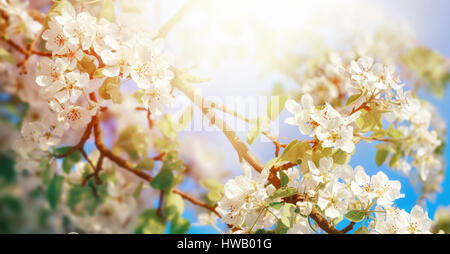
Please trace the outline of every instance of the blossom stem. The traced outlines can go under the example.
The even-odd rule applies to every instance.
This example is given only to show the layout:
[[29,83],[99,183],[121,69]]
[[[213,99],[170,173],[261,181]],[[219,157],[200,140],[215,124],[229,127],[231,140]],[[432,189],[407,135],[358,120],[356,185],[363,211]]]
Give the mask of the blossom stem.
[[[242,142],[234,131],[219,117],[212,112],[201,95],[195,93],[193,87],[184,80],[181,73],[173,67],[172,69],[175,73],[175,77],[173,80],[173,85],[187,96],[202,112],[210,121],[211,123],[216,125],[225,135],[233,147],[237,152],[240,158],[242,158],[250,164],[257,172],[261,173],[264,168],[264,166],[251,152],[246,145]],[[353,229],[354,222],[351,222],[347,227],[342,230],[338,230],[317,210],[313,207],[310,217],[325,231],[329,233],[339,234],[343,234]],[[276,171],[282,168],[272,168],[268,178],[268,181],[278,189],[281,185],[280,179],[276,176]],[[296,166],[291,163],[287,163],[281,167],[283,168],[289,166]]]

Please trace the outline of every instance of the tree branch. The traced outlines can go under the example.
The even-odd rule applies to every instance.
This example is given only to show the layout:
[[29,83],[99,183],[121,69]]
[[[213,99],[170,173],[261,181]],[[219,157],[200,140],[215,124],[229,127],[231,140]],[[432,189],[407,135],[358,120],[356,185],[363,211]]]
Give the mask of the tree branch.
[[[260,172],[263,170],[264,166],[250,151],[246,145],[240,140],[235,132],[219,117],[212,112],[201,95],[196,94],[192,86],[182,79],[182,75],[177,69],[171,68],[175,73],[175,77],[172,81],[173,85],[187,96],[202,112],[205,116],[223,132],[238,154],[241,157],[251,165],[256,171]],[[344,232],[336,229],[318,210],[313,207],[311,214],[311,218],[325,231],[332,234],[337,233],[347,233],[353,226]],[[282,168],[296,166],[292,164],[288,163],[279,168],[271,168],[268,181],[277,188],[281,187],[280,181],[276,175],[276,171]]]

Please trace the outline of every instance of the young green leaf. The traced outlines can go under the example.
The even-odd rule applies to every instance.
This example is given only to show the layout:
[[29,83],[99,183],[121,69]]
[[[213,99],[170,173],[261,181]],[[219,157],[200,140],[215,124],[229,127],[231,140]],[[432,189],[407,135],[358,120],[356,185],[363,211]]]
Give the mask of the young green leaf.
[[160,234],[164,233],[165,227],[165,223],[162,217],[160,217],[155,209],[147,209],[142,212],[139,217],[137,224],[135,228],[135,233],[140,234]]
[[152,170],[154,167],[154,160],[151,158],[145,158],[139,162],[136,166],[135,168],[139,170]]
[[352,210],[345,214],[345,218],[353,222],[359,222],[363,220],[365,215],[365,212],[360,210]]
[[165,190],[170,189],[174,181],[174,176],[171,170],[167,168],[162,168],[159,173],[155,176],[151,183],[151,186],[156,189],[161,190]]
[[381,166],[385,161],[388,155],[389,155],[389,151],[382,149],[378,150],[377,150],[375,158],[375,163],[376,161],[377,166]]
[[283,187],[287,185],[289,181],[289,177],[282,171],[279,171],[280,179],[281,183],[281,187]]
[[190,223],[188,219],[182,218],[180,216],[176,216],[171,222],[170,229],[170,234],[186,234],[188,231],[190,227]]
[[346,104],[346,106],[348,106],[352,104],[358,100],[361,96],[363,94],[355,94],[351,96],[350,96],[347,101]]
[[184,203],[182,197],[178,194],[170,192],[171,193],[167,194],[165,199],[163,211],[164,216],[170,220],[171,220],[179,215],[180,217],[184,210]]
[[270,200],[273,200],[279,198],[283,198],[292,196],[296,194],[297,194],[297,189],[292,187],[284,187],[279,189],[278,189],[272,193],[269,197]]
[[49,203],[51,209],[55,209],[60,199],[62,193],[62,189],[64,180],[64,177],[59,175],[55,175],[52,180],[51,180],[47,190],[46,196]]

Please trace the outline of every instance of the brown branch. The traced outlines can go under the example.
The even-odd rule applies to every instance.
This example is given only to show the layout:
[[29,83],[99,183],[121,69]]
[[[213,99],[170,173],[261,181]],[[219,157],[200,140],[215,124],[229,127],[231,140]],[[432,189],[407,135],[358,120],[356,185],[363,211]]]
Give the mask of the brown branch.
[[164,190],[162,190],[160,191],[159,202],[157,211],[157,215],[161,217],[163,216],[163,208],[164,194]]
[[352,230],[355,223],[351,222],[347,227],[342,230],[338,230],[331,224],[329,222],[325,217],[323,217],[321,213],[316,209],[312,209],[310,216],[317,224],[319,227],[328,233],[333,234],[344,234]]
[[[222,104],[213,101],[209,101],[205,100],[206,105],[210,105],[209,106],[228,114],[232,115],[237,118],[249,124],[252,124],[250,119],[242,115],[237,112],[226,107]],[[278,157],[281,148],[283,148],[287,147],[287,144],[282,144],[282,143],[278,141],[277,137],[275,137],[266,131],[263,131],[262,134],[266,136],[275,146],[275,156]]]
[[112,151],[107,148],[103,141],[102,134],[100,126],[100,122],[98,116],[94,115],[92,119],[94,130],[95,144],[100,153],[114,162],[121,167],[134,174],[150,182],[153,180],[152,176],[141,171],[135,169],[131,163],[114,154]]
[[[92,119],[94,129],[94,133],[96,146],[100,153],[114,162],[121,167],[143,179],[149,182],[153,180],[152,176],[145,173],[141,171],[134,169],[131,163],[114,154],[107,148],[103,142],[99,119],[96,114]],[[173,188],[172,192],[179,194],[183,198],[189,201],[194,204],[205,208],[213,212],[220,217],[222,216],[215,210],[215,206],[209,205],[195,198],[180,190]],[[160,154],[157,156],[164,156]]]
[[93,125],[93,121],[91,121],[86,128],[79,142],[74,146],[64,153],[56,156],[56,158],[61,158],[66,157],[73,153],[74,151],[82,149],[87,140],[89,139]]
[[207,209],[213,212],[220,218],[222,218],[221,214],[216,211],[216,206],[212,206],[204,202],[200,201],[188,194],[180,190],[176,189],[172,189],[172,192],[178,194],[183,198],[189,201],[193,204]]
[[[262,172],[264,165],[253,155],[245,144],[240,140],[235,132],[219,117],[212,112],[203,98],[203,97],[195,93],[193,87],[188,84],[183,78],[180,72],[174,68],[171,70],[175,72],[175,77],[172,81],[172,84],[187,96],[202,112],[205,116],[223,132],[234,148],[238,153],[239,157],[244,159],[246,161],[258,172]],[[318,210],[313,207],[311,214],[311,218],[325,231],[328,233],[345,233],[352,229],[349,229],[344,232],[337,230]],[[272,168],[268,178],[269,182],[277,188],[281,187],[280,179],[276,175],[276,171],[282,168],[295,166],[292,164],[288,163],[277,169]]]
[[[221,118],[214,114],[214,113],[202,97],[194,92],[194,89],[183,80],[180,79],[179,75],[175,75],[177,76],[173,80],[173,84],[181,91],[199,108],[212,124],[216,125],[223,132],[234,148],[237,152],[240,158],[242,158],[254,168],[257,172],[262,172],[264,166],[249,150],[245,143],[241,141],[237,135],[228,124],[224,122]],[[179,71],[173,69],[176,73]]]

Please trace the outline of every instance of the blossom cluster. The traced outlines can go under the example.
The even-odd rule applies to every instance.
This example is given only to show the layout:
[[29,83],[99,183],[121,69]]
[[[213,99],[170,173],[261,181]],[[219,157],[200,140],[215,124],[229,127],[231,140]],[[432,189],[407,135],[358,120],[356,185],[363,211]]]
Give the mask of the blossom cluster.
[[[282,189],[290,189],[290,193],[284,196],[276,196],[277,191],[268,181],[268,172],[266,168],[257,178],[252,178],[248,172],[247,165],[244,165],[245,174],[230,180],[225,184],[223,199],[218,203],[223,215],[223,222],[233,225],[232,231],[245,233],[254,232],[261,229],[268,229],[280,226],[276,223],[282,222],[287,228],[287,233],[313,233],[317,228],[308,221],[313,210],[319,209],[328,218],[336,223],[340,222],[344,217],[353,222],[363,221],[362,227],[373,233],[430,233],[431,221],[421,207],[417,205],[408,213],[395,207],[394,201],[405,196],[400,192],[401,185],[399,181],[392,181],[381,171],[371,177],[367,175],[363,167],[358,166],[353,169],[348,165],[337,165],[332,158],[322,157],[317,165],[312,161],[308,161],[309,170],[301,176],[298,167],[289,168],[284,174],[290,179]],[[301,197],[298,201],[290,203],[284,198],[295,196]],[[352,217],[352,213],[359,213],[361,218],[357,219]],[[289,206],[293,207],[290,211]]]
[[[301,104],[291,99],[286,104],[286,109],[295,116],[285,119],[286,123],[298,126],[302,134],[309,135],[317,139],[323,147],[332,147],[350,153],[354,151],[355,144],[361,139],[372,141],[386,141],[376,146],[379,152],[387,154],[392,153],[389,166],[409,176],[412,168],[416,168],[418,178],[423,184],[424,191],[429,193],[439,189],[439,182],[442,181],[443,160],[439,150],[445,138],[445,125],[436,113],[432,105],[420,99],[401,82],[393,64],[385,63],[374,63],[374,58],[367,56],[363,56],[353,59],[346,54],[335,52],[329,54],[329,62],[318,68],[313,78],[305,80],[305,85],[308,89],[302,89]],[[339,98],[348,98],[345,105],[335,100]],[[367,133],[371,133],[370,137],[362,135]]]
[[39,87],[39,98],[47,103],[51,111],[45,115],[45,119],[24,124],[22,132],[25,139],[23,147],[32,147],[33,143],[39,145],[40,150],[48,150],[48,148],[59,144],[61,139],[67,130],[71,129],[76,131],[85,128],[93,115],[110,99],[115,103],[122,103],[122,96],[120,90],[121,83],[132,79],[142,91],[143,106],[156,115],[160,114],[163,106],[169,104],[171,100],[170,80],[174,77],[169,68],[172,62],[171,54],[163,52],[163,39],[157,38],[157,33],[144,30],[126,16],[119,16],[112,22],[104,18],[99,19],[85,11],[77,12],[73,6],[67,2],[62,1],[57,15],[51,16],[47,24],[48,28],[41,34],[46,48],[52,56],[41,58],[38,64],[38,71],[36,75],[36,83]]

